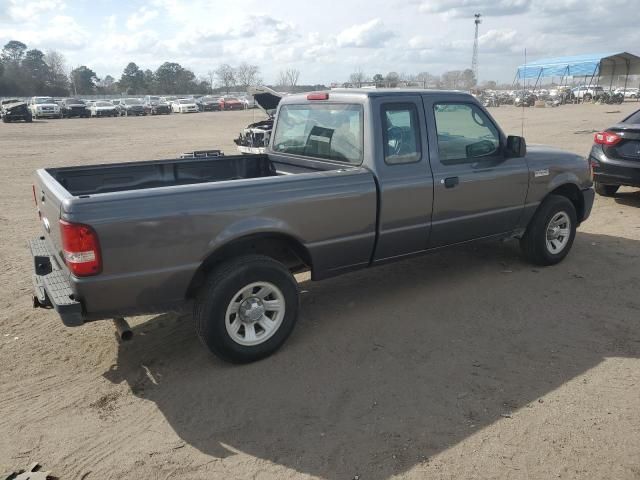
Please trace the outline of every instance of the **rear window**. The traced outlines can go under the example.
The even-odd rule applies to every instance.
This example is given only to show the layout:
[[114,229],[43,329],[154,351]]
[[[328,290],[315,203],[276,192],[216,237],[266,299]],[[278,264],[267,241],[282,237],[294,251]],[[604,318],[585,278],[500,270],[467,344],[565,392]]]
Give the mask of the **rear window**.
[[639,110],[633,114],[626,119],[625,118],[624,123],[633,124],[640,124],[640,110]]
[[324,104],[283,105],[280,109],[273,142],[273,150],[282,153],[298,155],[343,162],[355,165],[361,164],[363,155],[363,113],[362,106],[355,104]]

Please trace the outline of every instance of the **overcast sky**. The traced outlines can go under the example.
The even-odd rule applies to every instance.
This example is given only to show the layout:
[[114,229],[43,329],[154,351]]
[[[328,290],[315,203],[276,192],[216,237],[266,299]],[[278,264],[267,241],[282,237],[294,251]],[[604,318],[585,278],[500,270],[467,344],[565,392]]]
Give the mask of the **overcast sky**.
[[217,0],[0,0],[0,43],[15,39],[42,50],[54,49],[63,53],[71,66],[88,65],[101,77],[109,73],[118,79],[127,62],[134,61],[142,68],[156,68],[165,61],[176,61],[202,75],[221,63],[237,64],[242,61],[259,65],[265,83],[275,82],[279,69],[292,67],[301,70],[300,83],[327,83],[346,80],[351,72],[359,68],[369,75],[394,71],[408,73],[429,72],[437,75],[446,70],[470,68],[473,40],[473,14],[478,12],[484,15],[480,31],[479,80],[512,81],[517,65],[522,63],[525,46],[530,59],[595,52],[629,51],[640,55],[640,22],[634,0],[344,0],[337,2],[306,2],[302,0],[221,1]]

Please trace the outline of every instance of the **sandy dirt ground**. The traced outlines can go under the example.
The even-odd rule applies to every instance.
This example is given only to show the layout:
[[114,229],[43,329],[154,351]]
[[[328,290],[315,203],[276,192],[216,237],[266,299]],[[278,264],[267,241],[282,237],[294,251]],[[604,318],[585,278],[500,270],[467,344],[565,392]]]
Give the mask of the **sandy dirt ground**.
[[[49,121],[0,126],[0,261],[0,473],[38,461],[62,479],[386,479],[397,478],[420,479],[639,479],[640,467],[640,191],[624,188],[616,199],[597,198],[592,217],[580,229],[570,256],[559,266],[536,269],[521,260],[516,242],[493,242],[471,245],[317,283],[303,282],[301,317],[294,333],[279,354],[249,366],[232,366],[215,359],[198,343],[189,316],[165,315],[132,319],[135,340],[119,345],[110,321],[66,329],[52,311],[31,309],[31,264],[25,242],[40,231],[30,189],[35,168],[173,157],[186,150],[221,147],[229,154],[234,152],[232,137],[259,112],[218,112],[183,116]],[[529,143],[547,143],[587,155],[595,131],[614,123],[639,104],[616,106],[588,105],[526,110],[525,135]],[[491,111],[508,133],[521,133],[521,109],[502,107]]]

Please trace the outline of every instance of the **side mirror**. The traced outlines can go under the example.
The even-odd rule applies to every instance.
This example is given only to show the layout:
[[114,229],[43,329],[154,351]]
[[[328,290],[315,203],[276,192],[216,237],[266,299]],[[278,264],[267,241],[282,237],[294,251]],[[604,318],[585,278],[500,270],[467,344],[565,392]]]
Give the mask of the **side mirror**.
[[510,158],[520,158],[525,157],[527,152],[526,143],[524,137],[516,136],[508,136],[507,140],[506,149],[506,156]]

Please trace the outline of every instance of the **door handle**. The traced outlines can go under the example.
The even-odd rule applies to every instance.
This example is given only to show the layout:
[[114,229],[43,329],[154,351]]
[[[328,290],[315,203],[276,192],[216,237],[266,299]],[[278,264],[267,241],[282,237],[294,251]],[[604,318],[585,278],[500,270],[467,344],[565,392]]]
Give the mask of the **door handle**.
[[449,177],[442,180],[441,183],[445,185],[445,188],[452,188],[458,185],[459,183],[459,177],[455,176],[457,177]]

